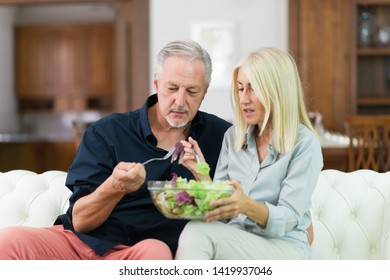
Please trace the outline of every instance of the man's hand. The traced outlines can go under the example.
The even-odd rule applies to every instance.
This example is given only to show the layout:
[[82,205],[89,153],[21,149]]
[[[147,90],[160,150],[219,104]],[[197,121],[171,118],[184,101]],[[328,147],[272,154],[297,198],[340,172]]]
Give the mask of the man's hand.
[[75,203],[73,208],[72,219],[73,226],[76,232],[77,231],[86,233],[96,229],[98,227],[108,218],[115,206],[126,193],[138,190],[145,180],[146,174],[144,166],[139,163],[129,163],[121,162],[115,167],[111,176],[91,194],[79,198]]
[[120,162],[114,169],[112,175],[112,180],[113,186],[119,191],[123,193],[132,192],[138,190],[140,186],[144,183],[146,177],[146,173],[145,169],[143,165],[139,163],[132,163]]

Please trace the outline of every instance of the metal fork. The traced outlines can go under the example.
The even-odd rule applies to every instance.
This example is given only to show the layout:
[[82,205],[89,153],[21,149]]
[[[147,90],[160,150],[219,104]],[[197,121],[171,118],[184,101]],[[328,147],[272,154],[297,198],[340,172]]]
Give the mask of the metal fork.
[[174,147],[176,146],[172,147],[164,157],[160,158],[152,158],[148,160],[141,164],[144,165],[145,165],[151,162],[151,161],[160,160],[165,160],[172,156],[172,155],[175,151],[176,147]]

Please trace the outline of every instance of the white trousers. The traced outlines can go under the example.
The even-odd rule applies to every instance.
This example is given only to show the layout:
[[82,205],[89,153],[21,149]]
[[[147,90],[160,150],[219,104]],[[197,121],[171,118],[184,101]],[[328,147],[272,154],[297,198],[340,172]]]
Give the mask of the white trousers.
[[275,260],[279,259],[283,260],[298,259],[303,260],[307,258],[300,250],[286,241],[275,238],[265,238],[220,222],[213,222],[191,221],[185,227],[180,236],[178,248],[175,259],[180,260],[209,260],[213,259],[220,260],[262,260]]

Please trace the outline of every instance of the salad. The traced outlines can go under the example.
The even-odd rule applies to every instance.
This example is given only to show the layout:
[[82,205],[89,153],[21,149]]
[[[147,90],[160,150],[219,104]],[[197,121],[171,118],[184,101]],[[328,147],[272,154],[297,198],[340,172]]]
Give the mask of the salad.
[[174,178],[170,181],[149,181],[149,191],[151,192],[153,200],[158,209],[168,218],[189,219],[204,219],[204,213],[213,209],[210,205],[210,202],[222,198],[231,196],[233,192],[233,188],[230,184],[220,181],[202,181],[188,180],[181,177],[177,177],[174,173]]

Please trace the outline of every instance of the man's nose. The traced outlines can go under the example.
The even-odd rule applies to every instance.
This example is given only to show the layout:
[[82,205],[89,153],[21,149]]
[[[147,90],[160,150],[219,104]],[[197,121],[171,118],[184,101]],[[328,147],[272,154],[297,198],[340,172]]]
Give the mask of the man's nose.
[[184,106],[185,104],[185,90],[184,88],[180,88],[177,93],[176,100],[175,99],[176,105],[180,106]]

